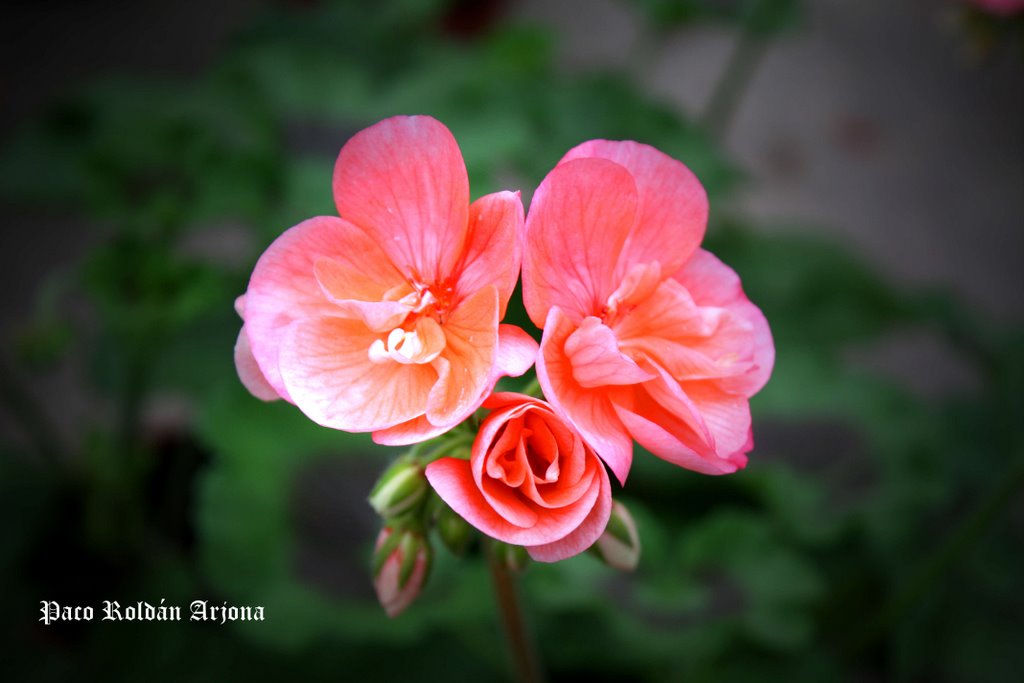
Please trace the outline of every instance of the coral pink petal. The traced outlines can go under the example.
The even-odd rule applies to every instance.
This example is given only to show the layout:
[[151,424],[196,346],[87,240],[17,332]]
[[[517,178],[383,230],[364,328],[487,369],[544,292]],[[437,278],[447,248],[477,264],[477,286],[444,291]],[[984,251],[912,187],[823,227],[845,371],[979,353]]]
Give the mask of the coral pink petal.
[[260,369],[252,353],[244,324],[239,333],[234,350],[234,359],[238,375],[243,384],[252,395],[264,401],[270,401],[280,399],[279,395],[269,383]]
[[735,272],[707,250],[698,249],[679,271],[674,273],[675,279],[684,285],[694,300],[703,306],[727,307],[737,301],[746,299],[742,289],[740,278]]
[[618,284],[614,279],[617,258],[635,223],[637,212],[637,191],[632,175],[620,165],[603,159],[579,159],[561,164],[550,172],[535,192],[525,226],[525,249],[523,261],[523,300],[532,321],[540,328],[544,325],[551,307],[558,306],[573,322],[599,313]]
[[[710,459],[700,456],[692,439],[686,439],[679,436],[678,421],[675,433],[671,431],[668,423],[673,422],[672,417],[663,411],[645,411],[642,415],[617,407],[618,416],[639,444],[653,454],[671,463],[696,472],[713,475],[733,473],[738,467],[714,457]],[[660,423],[654,421],[661,417]]]
[[480,402],[490,394],[490,390],[501,376],[521,376],[533,365],[538,346],[536,342],[520,328],[502,323],[499,327],[499,345],[497,359],[490,383],[475,402],[467,406],[462,413],[454,416],[448,424],[437,425],[430,422],[425,415],[387,429],[374,432],[373,440],[381,445],[400,446],[409,445],[430,439],[447,431],[467,418],[480,406]]
[[[395,301],[381,299],[391,287],[377,282],[369,282],[361,278],[357,278],[353,268],[336,260],[330,259],[321,259],[315,264],[314,274],[326,298],[336,305],[336,315],[361,318],[371,330],[382,332],[387,332],[401,324],[412,308],[408,305]],[[401,277],[393,270],[392,282],[399,282]]]
[[729,309],[711,305],[703,306],[694,301],[686,287],[676,280],[669,279],[660,283],[656,291],[613,324],[620,348],[638,360],[647,359],[665,368],[677,380],[687,380],[727,378],[738,387],[756,381],[754,349],[756,327],[748,303],[733,303]]
[[479,484],[479,490],[483,495],[487,505],[495,511],[500,517],[516,527],[527,528],[534,526],[539,519],[537,512],[523,500],[517,490],[511,488],[503,482],[495,480],[487,476]]
[[499,330],[498,354],[496,363],[499,376],[505,376],[518,377],[526,373],[534,364],[539,347],[538,343],[522,329],[513,325],[501,324]]
[[537,375],[545,396],[558,413],[574,425],[587,442],[610,468],[620,482],[624,484],[632,462],[632,444],[629,436],[612,405],[612,401],[627,404],[633,392],[632,388],[612,387],[591,390],[580,386],[573,377],[573,368],[564,348],[567,340],[574,330],[572,322],[557,307],[551,309],[545,325],[543,338],[536,365]]
[[655,336],[662,339],[679,341],[689,344],[692,338],[707,337],[715,333],[720,319],[725,315],[724,309],[718,308],[701,309],[685,287],[673,279],[663,280],[650,296],[639,302],[627,313],[618,315],[612,325],[617,338],[624,343],[635,337]]
[[566,537],[587,519],[601,492],[600,465],[594,461],[593,482],[589,490],[574,504],[538,517],[536,525],[526,528],[517,526],[502,518],[488,503],[477,487],[468,461],[454,458],[443,458],[428,465],[426,472],[427,479],[438,494],[454,511],[484,533],[499,540],[516,545],[533,546],[549,544]]
[[732,472],[745,464],[746,458],[736,458],[751,449],[749,403],[745,398],[728,395],[706,382],[688,382],[682,388],[712,438],[710,443],[676,412],[666,409],[664,396],[653,397],[645,392],[639,392],[632,408],[616,406],[617,415],[638,443],[659,457],[685,468],[708,474],[720,474]]
[[297,321],[290,328],[280,354],[280,370],[292,399],[309,418],[323,426],[354,432],[372,431],[397,425],[420,415],[437,377],[436,371],[427,364],[401,364],[388,360],[376,363],[369,360],[368,348],[380,335],[369,330],[361,321],[327,316]]
[[590,140],[575,147],[564,156],[560,165],[582,158],[604,158],[624,166],[634,177],[639,198],[639,216],[634,230],[630,233],[619,258],[616,275],[620,280],[634,264],[660,262],[664,273],[669,274],[680,268],[698,247],[704,236],[708,214],[708,202],[705,190],[694,174],[682,163],[648,145],[631,141]]
[[545,405],[540,400],[522,393],[514,392],[494,392],[483,402],[483,407],[492,410],[497,410],[510,405],[526,405],[531,404],[541,406]]
[[463,159],[455,139],[443,124],[428,116],[396,116],[380,122],[356,134],[343,147],[337,160],[333,182],[334,197],[340,216],[356,224],[377,240],[392,262],[407,276],[428,284],[440,283],[450,274],[463,249],[469,210],[469,184]]
[[[492,409],[492,413],[483,422],[474,441],[473,448],[473,475],[476,480],[482,480],[485,461],[486,449],[493,443],[498,432],[504,428],[508,421],[521,416],[535,405],[531,399],[531,402],[520,404],[510,403],[501,408]],[[502,396],[516,395],[514,394],[498,394]]]
[[714,437],[716,452],[720,457],[741,450],[750,437],[751,417],[748,398],[726,393],[714,382],[684,382],[681,387],[697,407],[704,422]]
[[432,423],[423,415],[394,426],[379,430],[373,432],[372,438],[375,443],[388,446],[405,446],[428,440],[447,432],[469,415],[468,412],[463,418],[446,425],[436,425]]
[[700,443],[712,449],[714,448],[714,436],[701,414],[697,405],[686,393],[675,379],[669,375],[665,369],[655,364],[650,364],[650,368],[658,375],[656,379],[644,384],[643,389],[651,398],[666,410],[688,426]]
[[426,414],[429,421],[438,425],[450,425],[454,419],[474,409],[483,399],[482,393],[493,380],[492,374],[498,354],[498,305],[496,288],[489,286],[463,301],[443,324],[447,343],[440,357],[434,361],[439,379],[430,393]]
[[744,318],[752,329],[752,360],[750,364],[750,370],[742,375],[722,380],[719,385],[731,392],[750,397],[757,393],[767,382],[774,368],[775,354],[775,346],[768,322],[759,308],[749,301],[735,305],[733,315]]
[[635,361],[620,352],[614,332],[602,323],[599,318],[588,316],[567,339],[564,348],[572,366],[573,377],[580,386],[588,388],[612,385],[624,385],[640,383],[652,379],[654,375],[638,366]]
[[498,289],[499,307],[499,319],[504,317],[508,301],[518,280],[521,260],[520,238],[524,222],[524,212],[519,193],[505,191],[484,196],[472,203],[469,208],[469,226],[464,251],[455,271],[459,273],[456,288],[457,299],[461,299],[469,296],[489,285],[493,285]]
[[775,353],[774,343],[768,323],[759,308],[748,300],[743,291],[739,278],[734,271],[709,252],[700,248],[680,271],[675,274],[674,279],[684,285],[699,305],[726,308],[736,317],[745,321],[751,330],[752,370],[741,380],[731,381],[731,387],[747,396],[752,396],[764,386],[773,370]]
[[257,262],[250,280],[243,304],[247,331],[254,356],[268,382],[284,399],[289,397],[279,370],[278,354],[286,330],[295,319],[337,314],[337,307],[324,294],[315,274],[317,262],[326,259],[335,261],[353,274],[352,278],[366,283],[377,281],[377,289],[382,291],[400,282],[400,276],[377,245],[360,230],[346,221],[332,217],[316,217],[303,222],[286,231],[272,243]]
[[569,558],[587,550],[599,538],[606,528],[611,514],[612,498],[608,474],[601,468],[599,479],[600,490],[595,504],[590,513],[577,529],[562,539],[546,544],[527,547],[527,551],[534,560],[545,562],[554,562]]

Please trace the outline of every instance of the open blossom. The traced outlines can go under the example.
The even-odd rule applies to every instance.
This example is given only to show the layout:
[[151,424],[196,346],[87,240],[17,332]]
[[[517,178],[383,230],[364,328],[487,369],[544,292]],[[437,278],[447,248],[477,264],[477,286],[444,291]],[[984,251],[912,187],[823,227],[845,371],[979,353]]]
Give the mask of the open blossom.
[[653,148],[639,143],[593,140],[573,148],[548,175],[535,193],[525,227],[523,294],[528,314],[545,331],[537,361],[537,374],[548,401],[577,428],[623,483],[632,462],[632,439],[665,460],[695,471],[711,474],[729,473],[745,465],[752,446],[749,400],[768,380],[774,361],[774,348],[768,325],[758,308],[746,298],[736,273],[700,247],[709,209],[703,187],[686,166]]
[[355,432],[372,431],[377,442],[398,445],[421,441],[448,430],[472,414],[502,374],[520,375],[532,365],[537,345],[520,328],[499,324],[520,272],[519,232],[524,218],[518,193],[498,192],[469,203],[469,183],[460,150],[448,129],[428,116],[389,118],[353,136],[339,153],[332,183],[339,217],[318,217],[302,222],[281,235],[259,259],[238,310],[245,321],[234,352],[241,381],[260,399],[285,398],[320,425]]
[[608,475],[601,461],[575,430],[542,401],[517,393],[496,393],[483,404],[492,411],[482,424],[472,447],[470,460],[446,458],[431,463],[426,470],[427,478],[440,497],[456,512],[482,532],[503,542],[524,547],[534,559],[549,562],[561,560],[584,551],[598,539],[607,526],[612,504]]

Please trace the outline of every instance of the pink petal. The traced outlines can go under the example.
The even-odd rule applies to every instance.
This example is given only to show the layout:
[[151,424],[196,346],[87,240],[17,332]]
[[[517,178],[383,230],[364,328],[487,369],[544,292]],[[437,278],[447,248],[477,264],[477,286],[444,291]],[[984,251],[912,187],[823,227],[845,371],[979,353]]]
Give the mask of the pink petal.
[[573,323],[556,307],[549,312],[536,365],[537,376],[546,398],[555,410],[574,426],[598,455],[611,469],[621,483],[625,482],[632,460],[632,441],[613,408],[612,401],[628,404],[633,389],[618,387],[607,387],[588,389],[580,386],[574,378],[572,364],[565,352],[566,341],[574,330]]
[[707,194],[696,176],[682,163],[650,146],[632,141],[591,140],[575,147],[565,155],[559,165],[583,158],[601,158],[611,160],[626,168],[634,177],[639,199],[639,216],[619,256],[616,278],[622,279],[632,265],[659,262],[665,274],[674,272],[683,265],[700,244],[705,232],[708,214]]
[[623,166],[601,159],[581,159],[562,163],[550,172],[535,192],[525,226],[525,249],[523,263],[523,300],[532,321],[539,327],[543,326],[551,308],[557,306],[574,322],[590,315],[599,315],[609,296],[616,289],[615,268],[619,254],[635,223],[637,212],[637,190],[632,177]]
[[639,414],[619,408],[617,411],[620,418],[640,445],[655,455],[671,463],[689,470],[710,475],[727,474],[736,471],[737,467],[719,459],[706,459],[663,424],[668,421],[662,418],[661,423],[656,423],[650,413]]
[[242,383],[252,395],[264,401],[270,401],[280,399],[279,395],[269,383],[260,369],[252,353],[244,324],[239,333],[234,350],[234,358],[237,372]]
[[440,357],[434,361],[439,379],[430,393],[426,414],[429,421],[438,425],[450,425],[455,418],[472,410],[483,400],[482,392],[489,386],[498,355],[498,311],[497,292],[491,285],[463,301],[443,324],[447,344]]
[[435,425],[428,420],[424,414],[394,426],[374,431],[372,437],[375,443],[388,446],[405,446],[428,440],[447,432],[462,420],[457,421],[447,425]]
[[564,348],[572,366],[573,379],[582,387],[592,388],[610,385],[626,385],[639,383],[654,378],[652,374],[641,368],[630,358],[620,352],[614,333],[597,318],[589,315],[566,340]]
[[447,128],[435,119],[425,116],[397,116],[382,121],[356,134],[342,148],[336,163],[333,184],[334,197],[340,215],[363,229],[379,243],[390,259],[407,277],[429,285],[439,284],[448,277],[462,252],[467,230],[469,187],[463,158],[456,142]]
[[499,331],[498,354],[491,380],[477,400],[466,406],[462,413],[453,416],[448,424],[437,425],[430,422],[424,415],[390,428],[374,432],[373,440],[381,445],[402,446],[427,440],[444,433],[470,416],[480,405],[488,395],[496,396],[490,393],[497,380],[504,376],[518,376],[523,374],[533,365],[538,346],[536,342],[520,328],[510,325],[500,324]]
[[508,301],[518,280],[521,260],[520,239],[524,221],[524,213],[519,193],[505,191],[484,196],[472,203],[469,208],[469,228],[463,253],[455,272],[459,273],[456,289],[457,298],[464,298],[489,285],[493,285],[498,289],[499,307],[499,319],[504,317]]
[[696,406],[714,439],[717,456],[722,457],[742,449],[750,437],[751,417],[748,398],[725,392],[712,381],[682,383],[682,388]]
[[488,505],[504,520],[513,526],[525,529],[533,527],[539,520],[538,513],[519,496],[517,491],[509,488],[506,484],[486,476],[479,484],[479,489]]
[[740,309],[738,304],[730,304],[731,308],[698,305],[685,286],[673,278],[662,282],[651,296],[634,306],[612,324],[622,350],[638,360],[640,364],[646,359],[664,368],[677,380],[716,379],[737,386],[749,384],[749,377],[755,369],[754,345],[755,341],[755,327],[746,309]]
[[372,431],[397,425],[422,414],[432,387],[437,379],[437,372],[429,365],[412,364],[404,365],[388,360],[377,363],[369,359],[368,350],[373,341],[381,336],[368,329],[361,321],[326,316],[296,321],[289,330],[280,352],[280,369],[289,392],[297,406],[312,420],[324,426],[354,432]]
[[692,431],[699,450],[713,450],[715,445],[714,435],[704,420],[697,405],[686,393],[677,381],[658,365],[650,364],[651,369],[658,375],[656,379],[643,385],[643,391],[660,406],[687,426]]
[[539,346],[537,342],[521,328],[507,324],[500,324],[499,329],[498,354],[496,363],[499,377],[504,376],[519,377],[529,370],[534,364]]
[[707,250],[698,249],[679,271],[674,274],[675,279],[684,285],[694,300],[703,306],[727,307],[740,300],[746,300],[739,277],[735,272]]
[[751,357],[751,370],[742,377],[729,382],[729,389],[750,397],[765,385],[774,367],[775,350],[770,328],[764,316],[758,307],[749,301],[742,289],[739,278],[734,271],[709,252],[700,248],[674,278],[685,286],[699,305],[724,307],[736,318],[744,321],[751,331],[748,352]]
[[499,515],[488,503],[476,485],[468,461],[454,458],[443,458],[428,465],[426,469],[427,479],[438,494],[452,509],[469,523],[489,536],[514,545],[536,546],[551,543],[566,537],[588,518],[601,493],[602,481],[598,471],[602,468],[596,460],[591,460],[592,474],[592,484],[589,490],[573,505],[538,516],[537,523],[529,528],[516,526]]
[[497,410],[504,407],[512,405],[523,405],[528,404],[543,405],[542,400],[517,392],[494,392],[483,402],[483,407],[492,410]]
[[[360,273],[337,260],[324,258],[317,261],[314,266],[314,275],[325,297],[336,305],[336,314],[345,317],[356,317],[362,319],[370,329],[380,332],[387,332],[400,325],[411,310],[411,306],[399,302],[382,300],[387,290],[382,283],[370,282],[362,278]],[[395,270],[392,275],[393,281],[398,281],[401,277]]]
[[555,562],[572,557],[586,550],[597,541],[606,528],[611,514],[612,500],[609,479],[606,471],[600,467],[600,490],[596,503],[585,520],[570,534],[559,540],[546,544],[527,547],[527,551],[534,560],[545,562]]
[[665,392],[656,397],[647,392],[638,392],[633,407],[616,406],[616,414],[639,444],[659,457],[682,467],[707,474],[731,473],[746,463],[746,458],[741,456],[752,448],[748,399],[727,394],[717,389],[709,382],[688,382],[682,388],[688,399],[688,410],[694,410],[699,417],[699,423],[710,435],[710,440],[694,430],[691,416],[679,410],[679,404],[664,403]]
[[297,319],[336,314],[337,308],[323,293],[315,275],[316,263],[323,259],[331,259],[341,264],[368,287],[374,282],[381,292],[397,284],[401,277],[377,245],[361,231],[345,221],[331,217],[316,217],[300,223],[279,236],[262,255],[254,268],[243,304],[247,331],[253,354],[268,382],[283,398],[290,399],[279,370],[278,354],[286,329]]

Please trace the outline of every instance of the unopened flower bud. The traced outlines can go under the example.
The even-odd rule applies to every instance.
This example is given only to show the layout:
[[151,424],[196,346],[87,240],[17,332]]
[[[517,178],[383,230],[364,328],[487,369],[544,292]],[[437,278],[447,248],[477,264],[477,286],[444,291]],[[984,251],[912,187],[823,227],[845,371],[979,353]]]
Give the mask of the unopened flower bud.
[[523,572],[529,564],[531,559],[525,547],[499,542],[494,542],[493,552],[496,560],[509,570],[516,572]]
[[439,536],[446,547],[455,555],[460,556],[464,553],[473,537],[473,528],[461,517],[450,508],[442,503],[442,507],[437,516],[436,525]]
[[378,535],[374,556],[374,586],[379,602],[389,617],[394,617],[401,613],[414,601],[425,583],[429,568],[431,556],[430,545],[421,533],[410,530],[393,530],[385,526]]
[[593,547],[594,552],[606,565],[621,571],[634,571],[639,561],[641,547],[635,521],[625,506],[620,501],[613,501],[611,516],[605,531],[599,538]]
[[422,500],[429,487],[421,466],[407,458],[400,458],[385,471],[372,490],[369,499],[370,504],[382,518],[391,519],[411,509]]

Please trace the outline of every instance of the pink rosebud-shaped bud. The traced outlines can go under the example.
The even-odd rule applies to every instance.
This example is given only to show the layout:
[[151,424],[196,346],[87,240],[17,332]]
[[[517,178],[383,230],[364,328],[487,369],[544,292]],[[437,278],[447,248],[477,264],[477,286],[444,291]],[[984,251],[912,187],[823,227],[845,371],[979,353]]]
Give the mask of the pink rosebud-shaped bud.
[[385,526],[381,531],[377,539],[374,557],[374,586],[379,602],[389,617],[394,617],[401,613],[414,601],[425,583],[429,569],[431,554],[430,546],[422,534],[408,529],[393,530]]
[[499,393],[491,396],[483,405],[493,411],[482,423],[473,444],[470,459],[443,458],[428,465],[425,475],[441,499],[473,526],[494,539],[516,546],[523,546],[533,559],[548,562],[562,560],[584,551],[594,543],[604,530],[611,510],[611,497],[608,473],[594,451],[571,426],[543,401],[516,393]]
[[428,489],[428,485],[421,466],[408,457],[402,457],[393,463],[384,473],[375,485],[369,497],[369,503],[380,516],[386,519],[391,519],[408,511],[423,499]]
[[633,571],[638,564],[641,548],[636,523],[626,507],[620,501],[613,501],[611,515],[606,530],[593,546],[594,553],[607,565],[620,571]]

